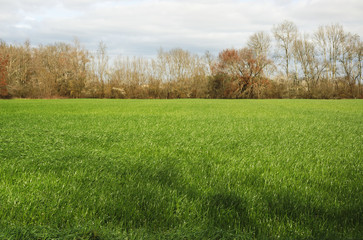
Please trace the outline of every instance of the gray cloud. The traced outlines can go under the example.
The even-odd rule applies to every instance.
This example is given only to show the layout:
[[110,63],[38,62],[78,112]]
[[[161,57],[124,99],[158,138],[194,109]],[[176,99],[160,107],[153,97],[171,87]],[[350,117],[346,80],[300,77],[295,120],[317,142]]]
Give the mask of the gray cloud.
[[229,0],[225,1],[209,0],[139,0],[128,1],[72,0],[57,1],[35,0],[6,1],[0,0],[0,30],[0,38],[8,42],[22,42],[29,38],[33,44],[46,44],[61,41],[71,42],[75,36],[89,49],[94,50],[100,40],[105,42],[110,53],[129,55],[154,55],[159,47],[169,48],[176,47],[181,47],[197,53],[203,53],[206,49],[216,53],[224,48],[233,47],[240,47],[244,45],[249,35],[257,31],[270,31],[273,25],[286,19],[294,21],[302,31],[313,32],[319,25],[339,22],[344,25],[345,29],[363,36],[363,20],[361,16],[363,12],[363,2],[358,0],[347,0],[343,1],[333,0],[260,0],[256,1],[248,0]]

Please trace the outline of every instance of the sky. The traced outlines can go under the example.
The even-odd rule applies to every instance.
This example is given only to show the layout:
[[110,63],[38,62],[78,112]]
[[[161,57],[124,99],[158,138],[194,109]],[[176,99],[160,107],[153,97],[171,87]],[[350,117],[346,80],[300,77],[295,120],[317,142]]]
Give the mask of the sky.
[[0,0],[0,39],[10,44],[22,44],[28,39],[33,46],[52,44],[56,42],[72,43],[76,37],[87,50],[95,51],[101,40],[107,47],[107,51],[110,56],[154,56],[160,48],[167,50],[174,48],[182,48],[193,53],[202,54],[208,51],[215,54],[224,49],[233,47],[240,48],[245,46],[249,36],[258,31],[264,31],[271,33],[271,28],[285,20],[293,21],[301,32],[311,34],[321,25],[341,23],[346,31],[359,34],[363,40],[363,0],[209,0],[110,0],[106,1],[90,0]]

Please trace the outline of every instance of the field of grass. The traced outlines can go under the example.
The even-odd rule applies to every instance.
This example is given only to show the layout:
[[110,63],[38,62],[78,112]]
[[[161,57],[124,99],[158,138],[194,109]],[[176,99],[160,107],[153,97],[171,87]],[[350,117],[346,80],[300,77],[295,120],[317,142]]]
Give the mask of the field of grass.
[[0,239],[240,239],[363,239],[363,100],[95,100],[83,99],[79,100],[0,100]]

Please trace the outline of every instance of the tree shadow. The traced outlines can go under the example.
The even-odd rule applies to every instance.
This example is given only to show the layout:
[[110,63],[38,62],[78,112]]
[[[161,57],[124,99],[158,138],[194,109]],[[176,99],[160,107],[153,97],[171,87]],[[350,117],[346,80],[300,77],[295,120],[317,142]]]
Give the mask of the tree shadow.
[[[134,223],[127,225],[131,228],[136,227],[148,228],[153,230],[158,229],[162,226],[165,230],[181,226],[187,221],[194,223],[198,222],[207,235],[209,231],[220,232],[221,236],[226,232],[235,233],[242,229],[252,229],[256,226],[254,220],[249,217],[247,201],[242,196],[238,196],[235,192],[231,192],[224,189],[218,192],[209,193],[199,190],[185,179],[183,172],[176,162],[176,160],[170,159],[158,162],[157,166],[153,165],[146,165],[142,163],[133,165],[131,168],[138,172],[137,182],[133,186],[140,185],[137,189],[132,190],[128,199],[132,200],[131,204],[133,209],[131,213],[128,214]],[[200,207],[195,214],[194,219],[186,214],[178,214],[179,210],[177,204],[178,198],[183,199],[187,202],[195,203]],[[125,218],[123,214],[117,214],[120,221]],[[187,206],[183,205],[182,210],[188,211]],[[129,214],[134,214],[133,218]],[[144,220],[135,220],[138,218]]]
[[[256,217],[261,217],[265,220],[279,221],[286,226],[291,223],[295,226],[310,230],[309,237],[322,239],[333,238],[342,238],[349,227],[356,228],[353,232],[359,234],[358,228],[362,229],[362,208],[358,206],[350,209],[326,208],[315,203],[313,198],[309,199],[302,195],[303,193],[293,189],[283,189],[278,186],[271,186],[274,188],[267,190],[259,185],[264,183],[263,177],[253,173],[241,186],[254,190],[256,195],[260,195],[260,200],[265,209],[258,209],[258,215],[251,215],[251,204],[250,199],[239,192],[231,191],[222,187],[208,192],[200,190],[186,179],[182,168],[178,163],[177,159],[161,159],[155,164],[134,163],[129,169],[138,173],[134,183],[128,183],[126,200],[130,201],[127,216],[123,215],[126,209],[117,214],[119,221],[127,219],[132,222],[125,224],[128,229],[140,227],[158,231],[164,231],[182,226],[185,221],[194,223],[198,222],[189,216],[178,213],[177,201],[183,198],[188,202],[195,203],[200,207],[194,217],[198,220],[201,228],[219,233],[219,238],[224,238],[227,233],[238,235],[242,233],[247,233],[253,238],[273,237],[276,231],[270,226],[266,226]],[[290,232],[286,232],[286,236],[297,239],[302,237],[293,228]],[[182,207],[182,211],[187,209]]]

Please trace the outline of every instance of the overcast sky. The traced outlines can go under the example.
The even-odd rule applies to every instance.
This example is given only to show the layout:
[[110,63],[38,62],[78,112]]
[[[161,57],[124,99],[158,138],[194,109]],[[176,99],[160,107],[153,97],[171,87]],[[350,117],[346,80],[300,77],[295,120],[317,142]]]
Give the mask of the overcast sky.
[[318,26],[334,23],[341,23],[347,31],[359,34],[363,39],[363,0],[223,0],[112,0],[108,1],[92,0],[0,0],[0,38],[8,43],[22,43],[28,39],[34,45],[61,42],[72,42],[75,37],[89,50],[95,50],[100,40],[106,44],[109,55],[148,56],[155,55],[160,46],[166,49],[178,47],[188,50],[194,53],[203,54],[207,49],[214,54],[225,48],[234,47],[243,47],[251,34],[258,31],[271,31],[273,25],[288,20],[295,22],[300,31],[310,33],[316,30]]

